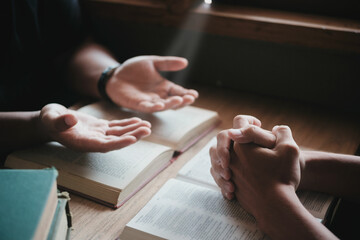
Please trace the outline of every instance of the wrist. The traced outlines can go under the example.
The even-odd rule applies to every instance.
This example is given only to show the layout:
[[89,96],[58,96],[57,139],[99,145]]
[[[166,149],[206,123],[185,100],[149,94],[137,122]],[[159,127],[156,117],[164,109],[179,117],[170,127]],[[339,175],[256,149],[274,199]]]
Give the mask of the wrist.
[[270,192],[263,200],[262,208],[258,209],[258,213],[255,217],[260,228],[263,231],[267,234],[272,237],[276,236],[276,231],[277,233],[279,227],[285,225],[289,218],[296,216],[296,212],[304,208],[297,196],[294,187],[290,185],[279,185]]
[[31,119],[32,122],[35,127],[36,131],[38,134],[38,138],[40,142],[47,142],[51,141],[51,138],[48,133],[42,121],[42,111],[35,111],[32,116]]
[[99,94],[102,99],[107,101],[109,102],[113,102],[111,98],[109,96],[107,92],[107,86],[110,79],[115,75],[115,71],[122,65],[118,64],[117,65],[108,67],[103,71],[98,81],[97,86]]
[[293,202],[298,200],[296,193],[295,187],[291,185],[282,184],[278,184],[273,187],[269,188],[265,195],[263,197],[257,198],[261,201],[257,205],[257,210],[254,215],[259,225],[262,229],[269,223],[277,219],[279,214],[281,213],[284,207],[286,202]]

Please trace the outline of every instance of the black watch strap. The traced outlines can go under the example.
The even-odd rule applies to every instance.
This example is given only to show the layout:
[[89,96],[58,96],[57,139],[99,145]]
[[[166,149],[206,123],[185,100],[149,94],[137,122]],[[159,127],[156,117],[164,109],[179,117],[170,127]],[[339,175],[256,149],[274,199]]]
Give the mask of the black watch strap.
[[116,69],[120,66],[120,64],[115,66],[106,68],[102,73],[100,77],[97,85],[100,96],[105,100],[112,103],[112,101],[106,92],[106,85],[108,81],[113,74]]

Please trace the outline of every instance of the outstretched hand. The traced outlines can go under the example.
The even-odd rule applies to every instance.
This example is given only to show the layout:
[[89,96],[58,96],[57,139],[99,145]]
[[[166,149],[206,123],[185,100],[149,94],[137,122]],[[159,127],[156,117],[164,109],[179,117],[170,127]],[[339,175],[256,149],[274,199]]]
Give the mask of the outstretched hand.
[[134,110],[148,113],[170,109],[176,109],[193,103],[198,96],[198,92],[191,89],[186,89],[164,78],[159,72],[162,71],[178,71],[184,69],[188,63],[186,59],[178,57],[144,56],[138,56],[130,59],[124,62],[113,74],[106,86],[106,91],[111,100],[117,105]]
[[109,121],[101,119],[82,113],[70,110],[59,104],[49,104],[42,108],[40,115],[40,124],[42,129],[51,141],[56,141],[71,149],[79,151],[96,152],[106,152],[122,148],[132,144],[143,137],[148,136],[151,132],[150,128],[151,126],[149,122],[136,118]]

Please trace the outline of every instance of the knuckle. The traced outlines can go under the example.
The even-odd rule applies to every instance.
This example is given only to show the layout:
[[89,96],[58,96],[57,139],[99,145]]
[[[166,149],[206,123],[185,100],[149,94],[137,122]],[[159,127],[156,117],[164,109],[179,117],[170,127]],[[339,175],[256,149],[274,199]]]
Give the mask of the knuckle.
[[253,125],[248,125],[250,126],[245,127],[242,132],[243,132],[244,135],[250,135],[256,132],[257,128],[257,127]]
[[290,127],[286,125],[279,125],[277,129],[277,131],[285,131],[283,132],[287,131],[291,131]]
[[246,119],[245,115],[238,115],[234,117],[233,121],[234,123],[240,121],[241,121]]
[[226,137],[227,135],[227,130],[224,130],[220,131],[217,135],[217,140],[220,141]]
[[287,143],[283,143],[281,147],[282,147],[282,150],[283,154],[287,156],[288,157],[295,157],[299,156],[300,152],[300,150],[298,146],[294,143],[290,142],[285,142]]

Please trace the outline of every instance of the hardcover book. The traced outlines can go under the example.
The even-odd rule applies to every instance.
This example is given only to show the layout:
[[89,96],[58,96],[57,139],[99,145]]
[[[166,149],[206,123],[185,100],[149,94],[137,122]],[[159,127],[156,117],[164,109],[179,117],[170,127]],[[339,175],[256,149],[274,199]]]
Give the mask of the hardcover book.
[[18,170],[2,169],[0,173],[0,233],[1,239],[47,239],[53,217],[55,213],[58,201],[57,196],[57,190],[56,179],[58,174],[55,169],[31,170]]

